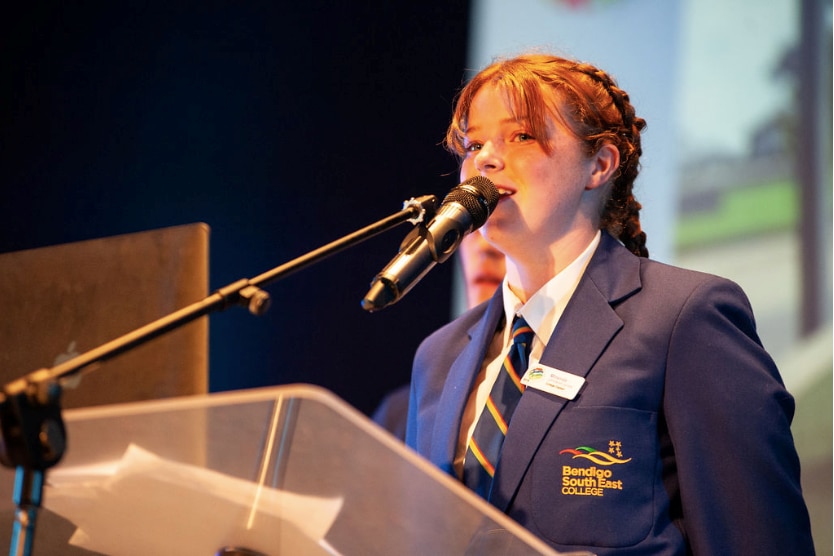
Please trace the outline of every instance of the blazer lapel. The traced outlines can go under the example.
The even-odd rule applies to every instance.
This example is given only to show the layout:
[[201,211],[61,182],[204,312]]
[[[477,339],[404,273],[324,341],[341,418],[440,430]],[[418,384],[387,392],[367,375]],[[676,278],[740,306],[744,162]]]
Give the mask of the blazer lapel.
[[484,356],[492,339],[503,314],[503,297],[500,288],[487,307],[485,315],[468,331],[471,341],[454,362],[449,371],[439,403],[433,431],[430,461],[451,475],[456,476],[453,465],[460,431],[463,412],[474,382],[480,370]]
[[[594,363],[623,324],[610,305],[616,301],[630,295],[639,289],[639,260],[607,234],[603,232],[603,239],[562,316],[559,323],[543,353],[541,363],[585,378]],[[543,438],[568,401],[563,398],[528,387],[512,417],[502,450],[501,460],[495,476],[489,501],[505,512]]]

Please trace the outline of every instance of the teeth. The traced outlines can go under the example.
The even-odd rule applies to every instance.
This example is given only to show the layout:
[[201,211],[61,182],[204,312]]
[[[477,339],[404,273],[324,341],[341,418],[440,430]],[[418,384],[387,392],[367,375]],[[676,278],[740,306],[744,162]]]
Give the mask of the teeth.
[[497,190],[498,188],[499,195],[504,196],[511,195],[512,193],[511,191],[498,187]]

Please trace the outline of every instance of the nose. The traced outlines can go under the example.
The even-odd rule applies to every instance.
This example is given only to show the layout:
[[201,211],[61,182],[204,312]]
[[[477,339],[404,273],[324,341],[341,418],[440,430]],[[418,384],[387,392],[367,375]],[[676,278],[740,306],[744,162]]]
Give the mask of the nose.
[[503,158],[500,150],[492,141],[483,144],[475,157],[474,163],[477,170],[482,173],[499,170],[503,167]]

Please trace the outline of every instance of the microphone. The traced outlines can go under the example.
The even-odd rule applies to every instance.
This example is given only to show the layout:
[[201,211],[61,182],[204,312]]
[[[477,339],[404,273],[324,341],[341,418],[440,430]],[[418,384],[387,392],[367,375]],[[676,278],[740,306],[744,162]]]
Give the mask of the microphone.
[[369,291],[361,303],[364,309],[371,312],[387,307],[401,298],[438,263],[445,262],[458,247],[463,237],[483,225],[498,203],[499,193],[492,181],[482,176],[476,176],[465,181],[452,189],[444,199],[436,214],[426,226],[415,227],[402,242],[399,252],[383,270],[373,280]]

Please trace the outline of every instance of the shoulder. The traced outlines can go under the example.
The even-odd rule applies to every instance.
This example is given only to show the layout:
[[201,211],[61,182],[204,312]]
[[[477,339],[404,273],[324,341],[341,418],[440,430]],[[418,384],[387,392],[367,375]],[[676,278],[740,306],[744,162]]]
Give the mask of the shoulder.
[[701,305],[705,302],[731,303],[750,311],[750,305],[746,295],[738,284],[727,278],[695,270],[684,268],[634,255],[608,234],[604,234],[603,239],[587,271],[587,277],[608,300],[615,305],[627,300],[651,303],[659,309],[677,307],[688,304]]
[[752,307],[746,294],[740,285],[727,278],[699,271],[682,268],[654,261],[647,261],[641,264],[641,273],[644,289],[664,299],[673,299],[685,309],[712,309],[721,312],[741,312],[747,317],[752,317]]
[[678,292],[690,295],[695,295],[708,291],[725,291],[731,294],[743,297],[746,301],[746,295],[741,287],[735,282],[728,278],[696,270],[684,268],[648,259],[642,259],[640,265],[640,274],[645,287],[657,287],[661,286],[668,291]]

